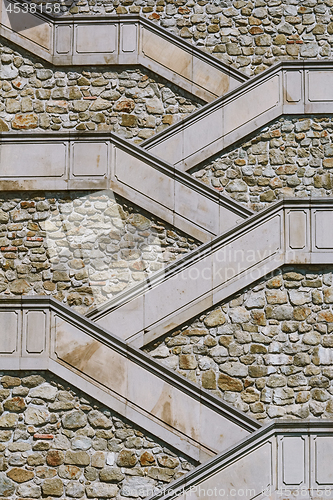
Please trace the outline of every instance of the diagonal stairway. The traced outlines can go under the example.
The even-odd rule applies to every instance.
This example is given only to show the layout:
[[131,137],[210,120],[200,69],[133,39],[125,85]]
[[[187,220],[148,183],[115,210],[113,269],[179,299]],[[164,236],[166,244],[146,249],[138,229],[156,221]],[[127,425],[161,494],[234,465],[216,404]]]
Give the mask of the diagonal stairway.
[[[171,165],[162,161],[151,154],[111,133],[27,133],[1,133],[0,152],[0,189],[8,191],[28,189],[35,190],[105,190],[110,189],[148,211],[203,242],[208,241],[250,216],[253,212],[230,198],[203,184],[188,174],[180,172]],[[23,171],[21,165],[23,157],[25,166]]]
[[333,63],[329,61],[292,61],[290,62],[281,62],[248,81],[226,95],[203,107],[180,122],[171,126],[166,130],[143,142],[141,146],[174,165],[180,170],[187,171],[279,117],[285,115],[329,114],[333,112]]
[[[1,0],[0,27],[0,36],[32,53],[56,66],[97,65],[142,65],[205,101],[209,102],[231,90],[247,80],[247,76],[223,63],[180,38],[146,19],[135,15],[79,18],[71,17],[55,18],[45,13],[24,12],[24,3],[8,0]],[[19,14],[15,14],[14,7],[21,6]]]
[[[117,336],[109,332],[55,300],[41,297],[23,297],[19,299],[3,299],[0,304],[0,318],[3,329],[0,338],[0,361],[2,370],[48,370],[92,396],[143,428],[148,428],[155,434],[196,461],[201,462],[218,452],[227,448],[260,427],[259,423],[167,368],[154,361],[147,355],[133,347],[129,346]],[[112,330],[119,332],[118,328],[115,324]],[[220,429],[217,433],[211,429]]]
[[279,201],[207,244],[203,245],[138,285],[88,313],[89,317],[110,331],[114,323],[120,326],[122,338],[138,347],[145,345],[237,292],[285,264],[325,264],[331,262],[333,243],[329,232],[325,232],[324,227],[330,227],[333,221],[332,199],[315,199],[309,200],[292,199]]
[[188,500],[207,499],[211,497],[220,498],[241,498],[267,500],[283,499],[288,500],[295,498],[318,499],[329,495],[331,491],[332,477],[332,469],[327,458],[333,452],[332,424],[329,420],[300,422],[296,421],[282,421],[274,422],[257,431],[236,446],[219,455],[203,465],[198,467],[179,480],[172,483],[155,495],[149,497],[149,500]]

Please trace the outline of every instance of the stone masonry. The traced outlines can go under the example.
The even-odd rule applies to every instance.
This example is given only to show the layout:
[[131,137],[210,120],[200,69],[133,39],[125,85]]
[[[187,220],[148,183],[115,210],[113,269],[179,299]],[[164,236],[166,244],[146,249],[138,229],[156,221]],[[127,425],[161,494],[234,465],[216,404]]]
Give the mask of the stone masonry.
[[[331,58],[333,42],[333,0],[209,0],[74,0],[58,1],[62,6],[62,15],[113,14],[123,14],[132,13],[142,15],[197,46],[206,50],[225,62],[234,66],[249,75],[257,74],[280,60],[319,58]],[[38,0],[33,3],[45,3],[45,0]]]
[[322,269],[312,267],[308,269],[288,268],[281,270],[269,279],[263,280],[234,297],[184,325],[147,349],[150,355],[238,408],[263,421],[278,417],[299,418],[316,417],[333,418],[333,291],[332,268]]
[[170,482],[195,466],[183,456],[169,449],[168,445],[157,440],[147,432],[135,427],[108,408],[93,400],[61,380],[47,373],[6,373],[0,372],[0,496],[15,500],[19,498],[79,498],[84,499],[95,498],[143,498],[164,487]]
[[111,131],[135,143],[139,143],[191,113],[201,105],[197,99],[161,78],[140,69],[131,69],[123,70],[112,67],[96,67],[68,69],[53,68],[27,54],[15,50],[5,45],[0,44],[1,65],[0,70],[0,131],[23,131],[27,130],[46,131]]
[[224,152],[192,172],[193,176],[255,210],[259,210],[284,197],[305,197],[309,196],[318,197],[332,196],[333,188],[333,122],[331,116],[305,118],[299,117],[283,118],[264,128],[240,144]]
[[172,227],[123,199],[107,191],[94,193],[77,192],[59,193],[2,193],[0,200],[0,293],[5,296],[27,294],[51,295],[82,312],[91,306],[103,302],[132,285],[144,279],[153,272],[162,268],[169,262],[197,247],[198,243]]

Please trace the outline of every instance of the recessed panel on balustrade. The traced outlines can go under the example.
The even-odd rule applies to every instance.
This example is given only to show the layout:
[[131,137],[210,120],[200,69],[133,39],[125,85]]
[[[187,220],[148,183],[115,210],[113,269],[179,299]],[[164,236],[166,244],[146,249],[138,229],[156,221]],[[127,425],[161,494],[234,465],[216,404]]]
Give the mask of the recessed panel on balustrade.
[[333,448],[333,436],[316,436],[314,439],[314,448],[315,452],[314,461],[314,482],[313,486],[317,486],[318,487],[326,485],[333,485],[333,468],[332,464]]
[[10,355],[19,350],[19,342],[20,320],[21,316],[20,311],[14,310],[1,310],[0,315],[1,328],[0,335],[0,354]]
[[322,71],[318,70],[311,70],[307,71],[308,93],[308,97],[309,101],[314,102],[318,102],[333,101],[333,71],[325,70],[327,71]]
[[24,312],[24,331],[26,332],[25,337],[25,344],[23,348],[26,354],[41,354],[45,350],[47,337],[46,333],[47,323],[47,315],[46,311],[40,310],[29,310]]
[[55,25],[55,50],[56,54],[63,55],[67,55],[72,53],[73,31],[73,25]]
[[333,249],[333,233],[332,229],[333,225],[333,210],[314,210],[313,218],[314,222],[313,235],[314,238],[312,240],[314,244],[314,248],[317,250],[329,250]]
[[121,51],[124,53],[132,53],[137,51],[138,41],[138,34],[139,24],[121,24]]

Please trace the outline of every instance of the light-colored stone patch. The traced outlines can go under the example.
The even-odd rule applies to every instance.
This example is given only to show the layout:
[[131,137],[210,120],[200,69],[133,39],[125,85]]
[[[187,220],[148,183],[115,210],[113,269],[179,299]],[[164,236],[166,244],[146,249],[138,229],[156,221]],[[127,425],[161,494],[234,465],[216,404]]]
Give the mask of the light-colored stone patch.
[[288,268],[250,288],[173,332],[162,340],[146,349],[153,357],[255,418],[266,421],[277,417],[300,418],[316,417],[333,418],[333,352],[333,292],[332,269],[310,270]]
[[331,115],[326,117],[283,118],[257,133],[239,146],[230,150],[211,161],[199,170],[193,171],[193,175],[205,183],[241,202],[255,210],[259,210],[283,197],[305,197],[309,196],[318,197],[332,196],[333,190],[333,124]]
[[184,234],[125,200],[108,192],[89,193],[77,192],[63,193],[14,194],[8,193],[0,198],[0,294],[5,295],[51,295],[82,312],[86,311],[90,306],[104,302],[132,285],[145,279],[152,273],[161,269],[169,262],[197,247],[199,243]]
[[200,102],[179,88],[157,76],[149,74],[140,69],[121,70],[111,67],[100,67],[67,69],[60,70],[48,67],[31,56],[27,57],[0,43],[1,68],[0,73],[0,131],[14,130],[19,131],[31,130],[42,131],[94,131],[112,131],[125,138],[138,143],[171,125],[200,107]]
[[[144,498],[164,488],[166,484],[193,469],[195,464],[188,461],[186,457],[169,449],[166,443],[160,442],[146,432],[141,430],[117,415],[110,409],[103,406],[61,380],[47,373],[0,372],[0,496],[9,497],[15,500],[19,498],[80,498],[84,500],[90,498]],[[45,415],[41,421],[40,414]]]
[[[73,2],[65,2],[61,16],[73,14],[122,14],[133,13],[142,15],[193,44],[211,53],[218,58],[250,75],[257,74],[280,60],[319,58],[332,58],[333,30],[332,16],[333,10],[333,0],[257,0],[253,1],[239,0],[208,1],[180,0],[175,1],[123,0],[81,0]],[[42,3],[46,0],[37,0],[37,3]]]

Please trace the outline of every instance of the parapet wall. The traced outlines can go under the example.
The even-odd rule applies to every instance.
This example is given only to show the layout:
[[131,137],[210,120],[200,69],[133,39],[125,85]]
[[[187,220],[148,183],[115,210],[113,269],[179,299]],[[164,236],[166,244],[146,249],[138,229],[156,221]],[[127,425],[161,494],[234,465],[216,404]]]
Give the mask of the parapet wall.
[[25,497],[34,498],[48,497],[65,498],[113,498],[120,494],[126,497],[146,497],[163,488],[171,481],[181,476],[194,467],[194,462],[169,449],[167,444],[157,440],[147,432],[131,424],[110,410],[55,376],[41,372],[34,374],[30,372],[0,372],[0,495],[14,499]]
[[164,340],[150,346],[147,350],[153,357],[219,396],[253,417],[265,422],[272,418],[332,418],[333,412],[332,366],[333,328],[333,298],[332,265],[325,268],[312,267],[307,268],[294,266],[286,268],[250,287],[211,310],[205,312],[169,334]]
[[253,1],[238,0],[212,1],[160,0],[154,1],[117,0],[106,2],[91,0],[83,0],[79,2],[68,3],[62,15],[79,15],[120,14],[133,13],[143,15],[186,40],[212,53],[220,59],[250,75],[257,74],[281,59],[316,58],[330,58],[332,54],[333,34],[332,14],[333,4],[332,0],[294,0],[289,2],[280,0],[259,0]]

